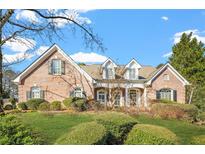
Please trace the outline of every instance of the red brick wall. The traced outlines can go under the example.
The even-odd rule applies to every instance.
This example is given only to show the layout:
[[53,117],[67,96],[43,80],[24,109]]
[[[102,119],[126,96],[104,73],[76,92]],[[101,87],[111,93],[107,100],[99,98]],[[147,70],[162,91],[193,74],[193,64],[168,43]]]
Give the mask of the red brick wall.
[[[185,87],[181,81],[167,68],[163,71],[163,72],[159,74],[155,80],[153,81],[151,85],[148,89],[148,98],[151,99],[156,99],[156,90],[159,90],[163,88],[170,88],[174,90],[177,90],[177,102],[184,103],[185,103]],[[170,79],[170,80],[167,81],[163,79],[164,74],[168,74]]]
[[[62,101],[63,100],[68,97],[69,97],[70,91],[71,91],[77,86],[81,86],[86,92],[87,96],[93,97],[93,90],[92,85],[85,77],[81,75],[77,69],[75,69],[73,65],[68,62],[63,55],[62,55],[58,52],[54,52],[52,55],[41,64],[35,70],[22,80],[22,81],[18,88],[19,88],[19,102],[26,101],[26,91],[30,91],[30,88],[35,85],[39,87],[43,90],[45,90],[45,100],[49,101],[58,100]],[[57,58],[65,61],[65,75],[57,76],[48,74],[48,61],[52,59],[56,59]]]

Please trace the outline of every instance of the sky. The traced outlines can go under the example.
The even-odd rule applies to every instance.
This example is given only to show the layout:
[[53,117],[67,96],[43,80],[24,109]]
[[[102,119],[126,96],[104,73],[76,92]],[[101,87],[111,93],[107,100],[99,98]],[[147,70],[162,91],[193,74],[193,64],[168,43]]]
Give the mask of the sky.
[[[118,64],[127,64],[133,57],[142,65],[149,65],[156,66],[161,63],[166,63],[169,57],[172,53],[172,46],[179,41],[183,32],[187,33],[192,32],[197,39],[205,43],[205,10],[80,10],[77,12],[76,19],[80,22],[84,22],[93,28],[94,32],[98,34],[103,40],[103,45],[108,49],[103,52],[95,49],[86,48],[81,37],[77,35],[74,36],[67,28],[65,23],[59,22],[59,28],[62,28],[63,34],[63,40],[56,38],[54,42],[50,42],[45,39],[43,43],[40,39],[29,40],[33,43],[30,48],[33,48],[35,54],[29,55],[27,59],[21,63],[20,63],[11,67],[17,71],[21,71],[25,68],[41,55],[41,53],[54,43],[58,44],[61,48],[77,62],[82,62],[90,64],[95,63],[102,63],[109,57],[114,60]],[[22,55],[28,48],[11,41],[4,46],[4,55],[7,60],[12,60],[13,57]],[[16,14],[16,20],[26,20],[30,22],[33,21],[39,22],[38,17],[32,13],[19,10]]]

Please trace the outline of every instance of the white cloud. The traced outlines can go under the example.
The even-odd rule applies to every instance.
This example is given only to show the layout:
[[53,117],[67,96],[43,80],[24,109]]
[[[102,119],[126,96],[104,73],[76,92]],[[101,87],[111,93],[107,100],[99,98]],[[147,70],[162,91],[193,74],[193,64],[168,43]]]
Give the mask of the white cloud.
[[50,46],[42,46],[38,48],[35,53],[38,55],[40,55],[46,51],[49,47]]
[[196,38],[197,40],[202,42],[205,43],[205,34],[204,36],[203,32],[201,32],[197,29],[189,29],[191,30],[181,31],[183,32],[178,32],[175,34],[173,40],[174,38],[174,44],[178,43],[179,42],[182,35],[184,33],[188,34],[192,32],[193,33],[192,38]]
[[162,16],[161,19],[165,21],[168,21],[169,18],[166,16]]
[[10,63],[15,62],[19,60],[25,59],[29,59],[33,57],[33,54],[27,53],[16,53],[14,54],[4,54],[3,57],[3,62],[6,63]]
[[13,51],[18,52],[23,52],[21,53],[28,51],[29,49],[33,49],[35,47],[36,43],[37,42],[32,39],[25,38],[19,37],[14,38],[16,39],[11,39],[5,43],[5,47],[6,47]]
[[166,58],[171,56],[172,54],[172,52],[167,52],[169,53],[165,53],[162,57]]
[[81,52],[77,52],[79,53],[76,53],[72,55],[71,56],[72,59],[77,62],[90,63],[98,63],[103,62],[108,58],[104,56],[93,52],[87,53]]
[[33,23],[38,22],[39,22],[39,21],[36,15],[33,11],[23,10],[22,11],[18,11],[16,15],[16,18],[17,20],[24,19],[28,20],[30,22],[35,22]]

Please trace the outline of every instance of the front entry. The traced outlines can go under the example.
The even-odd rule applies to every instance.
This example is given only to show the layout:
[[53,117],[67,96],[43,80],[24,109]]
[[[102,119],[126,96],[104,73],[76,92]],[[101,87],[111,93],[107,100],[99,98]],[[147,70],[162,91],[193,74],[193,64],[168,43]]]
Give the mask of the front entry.
[[139,106],[140,104],[141,99],[140,96],[140,91],[137,89],[132,89],[130,90],[129,91],[129,99],[130,103],[129,101],[130,105],[131,106]]
[[114,98],[114,106],[120,106],[121,96],[121,92],[119,91],[114,92],[114,96],[113,94]]

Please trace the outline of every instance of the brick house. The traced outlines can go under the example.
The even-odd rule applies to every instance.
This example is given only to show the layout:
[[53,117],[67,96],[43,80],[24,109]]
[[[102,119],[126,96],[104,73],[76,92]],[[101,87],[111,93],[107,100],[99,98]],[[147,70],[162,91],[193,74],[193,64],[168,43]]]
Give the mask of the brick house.
[[126,65],[117,65],[113,60],[109,58],[102,64],[97,64],[80,66],[76,63],[58,46],[54,44],[46,51],[42,55],[15,78],[14,82],[18,84],[18,92],[19,102],[22,102],[32,98],[42,98],[50,102],[55,100],[59,100],[61,101],[68,97],[86,97],[90,99],[95,99],[101,103],[105,103],[117,106],[129,105],[144,106],[148,106],[149,100],[156,99],[166,99],[176,101],[180,103],[185,103],[185,86],[190,83],[182,76],[168,63],[157,69],[154,67],[140,65],[134,58]]

